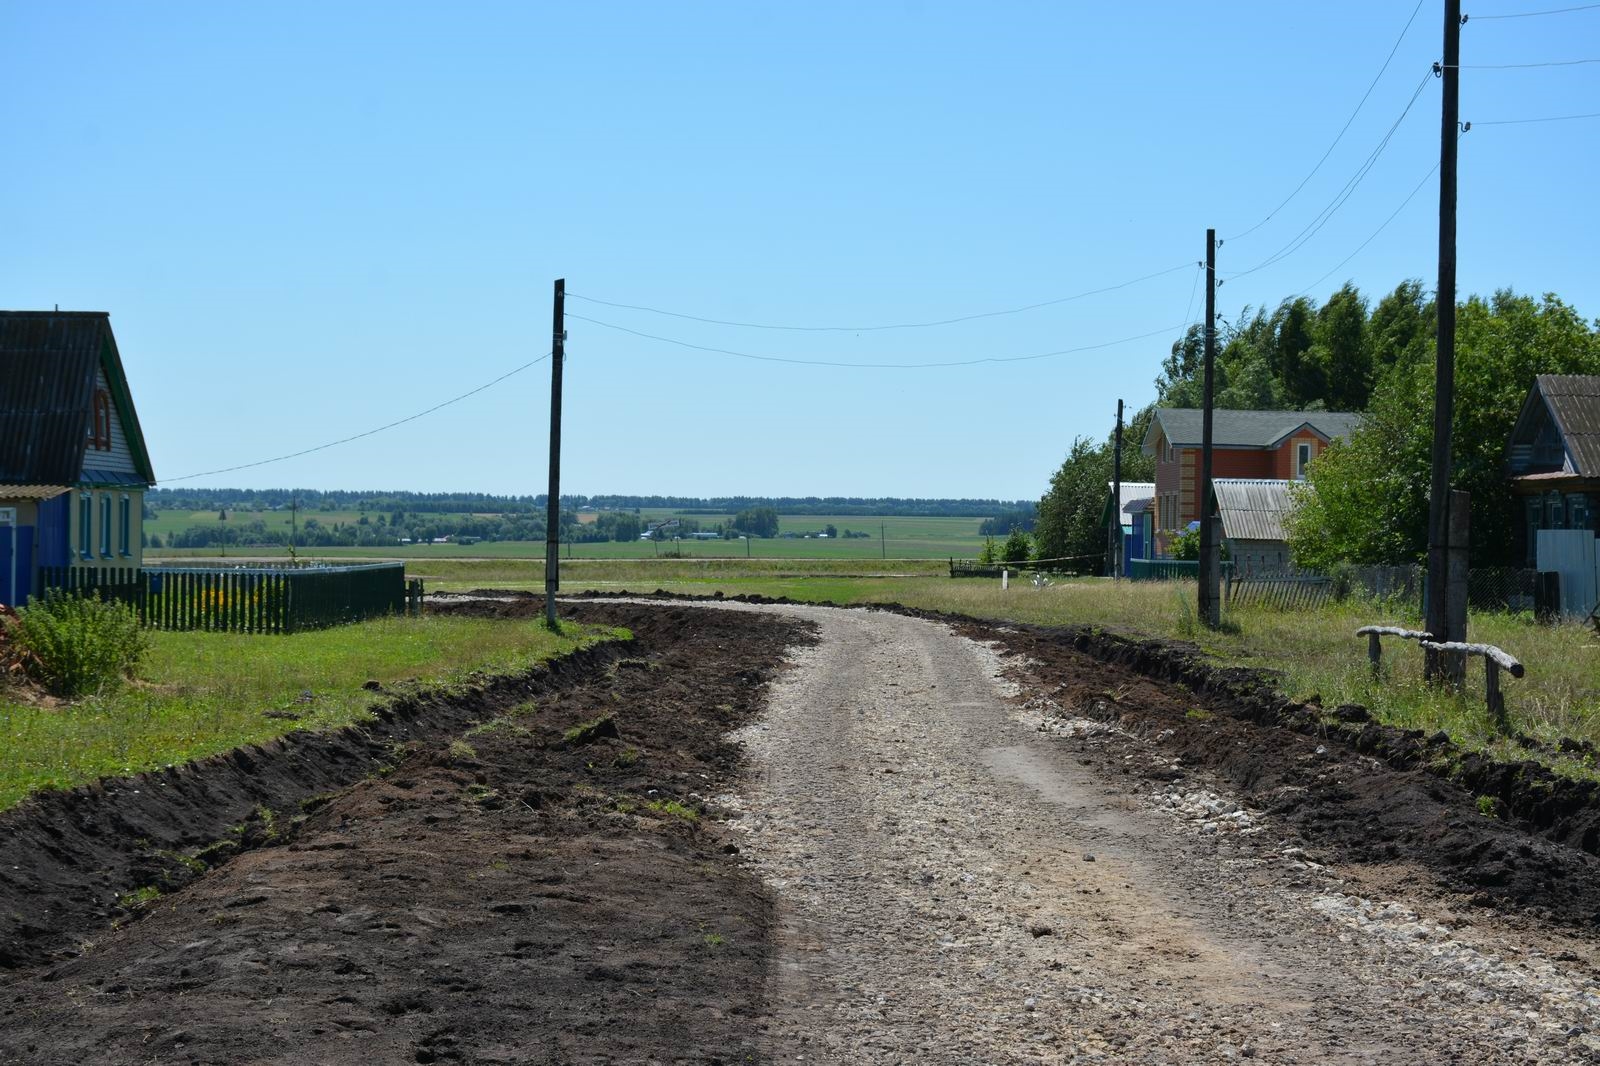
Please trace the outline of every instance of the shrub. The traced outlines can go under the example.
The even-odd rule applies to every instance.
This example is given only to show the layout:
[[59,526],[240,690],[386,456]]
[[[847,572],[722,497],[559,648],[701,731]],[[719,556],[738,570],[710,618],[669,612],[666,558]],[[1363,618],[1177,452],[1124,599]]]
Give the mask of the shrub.
[[19,609],[11,630],[14,641],[32,657],[26,662],[29,673],[56,695],[72,699],[116,685],[123,677],[131,677],[149,644],[132,607],[94,597],[81,597],[50,589],[42,599],[31,599],[29,605]]

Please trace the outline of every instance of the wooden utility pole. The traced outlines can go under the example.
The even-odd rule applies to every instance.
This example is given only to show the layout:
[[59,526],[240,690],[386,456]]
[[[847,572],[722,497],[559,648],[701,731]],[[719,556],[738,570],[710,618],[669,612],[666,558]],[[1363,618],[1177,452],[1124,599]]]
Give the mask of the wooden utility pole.
[[552,366],[550,420],[549,474],[545,579],[545,616],[548,628],[553,632],[559,629],[556,613],[556,598],[559,588],[559,563],[560,505],[559,500],[562,383],[565,333],[564,322],[564,279],[554,281],[552,340]]
[[1111,524],[1108,531],[1109,543],[1108,555],[1113,580],[1121,580],[1123,569],[1123,541],[1121,533],[1121,483],[1124,401],[1119,398],[1117,404],[1117,412],[1114,442],[1114,456]]
[[1204,374],[1202,466],[1200,479],[1196,489],[1200,527],[1200,538],[1198,612],[1203,624],[1212,628],[1220,627],[1219,555],[1211,515],[1213,460],[1213,421],[1215,342],[1215,229],[1209,227],[1206,238],[1206,286],[1204,345]]
[[[1427,609],[1426,626],[1437,642],[1465,641],[1464,624],[1459,632],[1452,631],[1452,598],[1465,596],[1465,588],[1451,585],[1449,561],[1455,330],[1456,322],[1456,251],[1457,149],[1459,114],[1460,0],[1445,0],[1443,57],[1440,71],[1442,86],[1438,252],[1436,372],[1428,537]],[[1428,650],[1425,661],[1425,676],[1432,681],[1457,677],[1465,666],[1460,657]]]

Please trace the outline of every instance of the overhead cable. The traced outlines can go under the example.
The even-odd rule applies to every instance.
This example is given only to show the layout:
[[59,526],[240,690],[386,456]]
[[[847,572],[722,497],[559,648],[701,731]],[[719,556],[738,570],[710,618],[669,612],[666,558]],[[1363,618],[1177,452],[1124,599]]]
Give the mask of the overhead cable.
[[1376,163],[1393,138],[1433,75],[1431,68],[1418,84],[1407,104],[1366,159],[1330,202],[1293,238],[1276,252],[1250,268],[1227,275],[1229,280],[1251,274],[1278,262],[1297,251],[1316,235],[1348,200]]
[[521,365],[480,386],[414,414],[354,435],[276,457],[162,480],[163,484],[262,466],[318,452],[374,435],[416,420],[482,392],[512,377],[549,358],[551,353],[546,354]]
[[1453,65],[1452,69],[1469,70],[1502,70],[1576,66],[1594,64],[1600,64],[1600,58],[1583,58],[1571,60],[1504,64],[1463,64]]
[[1372,234],[1348,255],[1331,269],[1303,289],[1298,295],[1305,296],[1335,273],[1341,269],[1382,233],[1438,171],[1440,165],[1436,162],[1399,205]]
[[1583,5],[1529,12],[1483,15],[1471,14],[1467,15],[1467,20],[1499,20],[1554,15],[1600,9],[1600,3],[1592,3]]
[[872,332],[936,327],[1016,314],[1062,304],[1121,289],[1186,269],[1190,264],[1186,262],[1178,265],[1118,283],[1066,296],[1006,309],[971,314],[938,320],[859,326],[774,324],[719,319],[640,305],[610,301],[567,291],[567,297],[614,308],[644,312],[707,324],[753,329],[804,332]]
[[1496,120],[1474,121],[1473,126],[1485,126],[1542,123],[1600,118],[1600,112],[1582,114],[1505,120]]
[[1317,163],[1288,196],[1259,221],[1244,231],[1225,238],[1223,240],[1235,240],[1249,235],[1269,221],[1301,191],[1331,155],[1360,112],[1388,68],[1421,8],[1424,0],[1419,0],[1379,70],[1347,120]]
[[1130,342],[1170,333],[1177,326],[1170,326],[1137,335],[1099,343],[1028,355],[1000,357],[993,356],[959,360],[906,363],[866,363],[809,359],[758,354],[694,343],[674,338],[647,333],[616,324],[576,314],[568,310],[567,317],[642,338],[693,350],[764,362],[849,369],[924,369],[961,367],[985,364],[998,364],[1031,361],[1103,349]]

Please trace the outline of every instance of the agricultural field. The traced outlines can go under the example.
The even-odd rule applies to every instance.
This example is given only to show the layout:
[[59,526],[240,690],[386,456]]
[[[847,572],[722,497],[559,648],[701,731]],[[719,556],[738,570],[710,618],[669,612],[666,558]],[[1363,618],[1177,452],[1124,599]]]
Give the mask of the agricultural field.
[[[780,536],[771,539],[649,541],[564,543],[563,558],[580,559],[730,558],[807,559],[939,559],[975,557],[983,547],[979,518],[932,516],[780,516]],[[480,541],[473,544],[419,544],[398,546],[301,548],[298,554],[332,558],[436,559],[543,559],[544,541]],[[216,511],[197,512],[163,512],[145,524],[146,533],[160,535],[164,542],[172,533],[220,522]],[[260,519],[272,529],[289,529],[289,512],[228,512],[230,524]],[[163,548],[150,550],[146,558],[216,558],[223,553],[215,548]],[[321,525],[356,524],[362,516],[359,512],[301,512],[299,522],[314,517]],[[231,548],[227,554],[266,558],[287,557],[287,548]],[[732,515],[681,515],[698,522],[702,530],[731,522]],[[839,538],[807,538],[805,534],[820,532],[830,523],[842,534]],[[654,512],[640,516],[653,524],[679,516],[672,512]],[[841,536],[847,530],[871,534],[867,538]]]

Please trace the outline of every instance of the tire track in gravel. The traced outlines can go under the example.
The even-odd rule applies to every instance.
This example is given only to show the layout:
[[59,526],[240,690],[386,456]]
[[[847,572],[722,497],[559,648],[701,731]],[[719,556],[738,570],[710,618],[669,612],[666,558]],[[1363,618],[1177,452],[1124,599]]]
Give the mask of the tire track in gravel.
[[1174,1063],[1252,1058],[1284,1063],[1571,1062],[1557,1016],[1533,1033],[1541,990],[1495,991],[1465,972],[1357,934],[1330,918],[1325,903],[1337,874],[1279,855],[1268,837],[1247,833],[1201,836],[1150,801],[1148,782],[1091,765],[1084,747],[1044,733],[1021,711],[990,650],[938,624],[885,613],[767,605],[759,608],[816,622],[821,643],[790,653],[793,666],[774,686],[766,715],[740,732],[754,770],[744,795],[722,799],[742,812],[733,825],[745,834],[745,851],[778,899],[765,1046],[774,1060],[852,1063],[1129,1062]]

